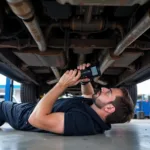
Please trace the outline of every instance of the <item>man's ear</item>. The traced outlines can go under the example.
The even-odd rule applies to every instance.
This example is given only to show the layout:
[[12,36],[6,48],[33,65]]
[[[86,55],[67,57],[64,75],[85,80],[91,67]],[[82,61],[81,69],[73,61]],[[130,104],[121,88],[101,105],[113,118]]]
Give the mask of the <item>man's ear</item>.
[[104,106],[104,108],[105,112],[106,112],[110,114],[114,112],[115,112],[115,108],[112,104],[108,104]]

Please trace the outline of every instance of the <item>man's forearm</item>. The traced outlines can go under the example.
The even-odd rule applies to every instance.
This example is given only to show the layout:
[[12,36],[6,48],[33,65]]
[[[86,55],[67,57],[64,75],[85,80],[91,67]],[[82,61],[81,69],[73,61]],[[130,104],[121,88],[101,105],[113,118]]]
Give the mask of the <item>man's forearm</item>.
[[38,128],[56,133],[64,133],[64,114],[63,112],[51,113],[52,111],[53,106],[55,102],[58,98],[64,91],[67,87],[74,86],[81,82],[80,78],[81,74],[81,72],[77,70],[67,70],[59,80],[57,84],[45,95],[37,105],[30,116],[28,120],[29,123],[33,126],[37,128]]
[[50,114],[52,110],[53,106],[55,102],[58,98],[64,91],[66,88],[62,86],[58,83],[42,98],[35,108],[30,117],[33,117],[38,119],[39,118],[46,115]]
[[81,89],[82,95],[93,95],[94,94],[94,90],[92,85],[90,81],[89,83],[88,83],[85,85],[81,85]]

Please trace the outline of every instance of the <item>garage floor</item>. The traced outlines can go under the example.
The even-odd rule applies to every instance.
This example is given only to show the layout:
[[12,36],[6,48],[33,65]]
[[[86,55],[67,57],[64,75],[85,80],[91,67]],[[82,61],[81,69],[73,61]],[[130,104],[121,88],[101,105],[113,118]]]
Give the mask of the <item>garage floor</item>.
[[90,136],[72,137],[64,137],[46,133],[42,133],[24,132],[16,131],[11,128],[6,124],[0,128],[0,150],[86,150],[139,150],[150,150],[150,120],[132,120],[130,124],[114,125],[112,126],[112,130],[110,131],[105,132],[105,134],[101,135]]

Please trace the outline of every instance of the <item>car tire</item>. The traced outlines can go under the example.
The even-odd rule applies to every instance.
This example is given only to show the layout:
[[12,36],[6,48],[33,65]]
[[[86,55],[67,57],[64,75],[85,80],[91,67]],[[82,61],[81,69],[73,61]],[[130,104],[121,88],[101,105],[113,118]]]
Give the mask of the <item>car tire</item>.
[[145,115],[143,111],[139,111],[138,113],[137,111],[137,119],[144,119],[145,117]]
[[21,84],[21,88],[20,95],[22,104],[23,103],[29,102],[32,103],[36,103],[37,102],[36,91],[36,86],[32,84]]
[[137,100],[137,85],[129,85],[131,86],[126,86],[127,90],[128,90],[131,97],[133,101],[135,107]]

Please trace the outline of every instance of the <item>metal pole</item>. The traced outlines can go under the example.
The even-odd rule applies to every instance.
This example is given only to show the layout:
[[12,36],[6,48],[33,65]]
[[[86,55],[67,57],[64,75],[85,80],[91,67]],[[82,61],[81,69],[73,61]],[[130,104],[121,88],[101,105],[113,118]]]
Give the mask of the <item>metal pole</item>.
[[86,24],[90,23],[92,15],[92,11],[93,7],[91,6],[89,6],[86,11],[85,16],[84,20],[85,18],[85,23],[88,23]]
[[6,78],[6,82],[5,91],[5,101],[10,101],[10,84],[11,80],[8,78]]
[[9,100],[12,101],[13,101],[13,80],[11,78],[10,83],[10,96]]
[[118,56],[132,43],[146,31],[150,28],[150,9],[146,14],[137,24],[125,37],[118,45],[114,52],[114,55]]

